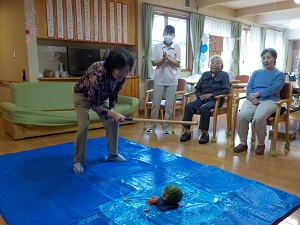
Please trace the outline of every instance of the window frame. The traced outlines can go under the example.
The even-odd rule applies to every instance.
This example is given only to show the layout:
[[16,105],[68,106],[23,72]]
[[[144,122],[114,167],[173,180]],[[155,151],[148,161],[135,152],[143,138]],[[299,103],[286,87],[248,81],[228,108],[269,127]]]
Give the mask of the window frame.
[[[164,21],[165,25],[168,25],[168,17],[178,18],[179,19],[183,19],[187,21],[186,34],[187,32],[187,47],[186,52],[187,50],[186,59],[186,67],[188,68],[182,69],[181,68],[181,72],[191,72],[192,70],[193,58],[191,42],[190,35],[190,16],[180,15],[180,14],[168,12],[160,10],[154,10],[154,15],[164,16]],[[153,26],[153,31],[151,32],[155,31],[155,29]],[[163,32],[162,30],[161,32]],[[153,25],[154,27],[154,24]]]

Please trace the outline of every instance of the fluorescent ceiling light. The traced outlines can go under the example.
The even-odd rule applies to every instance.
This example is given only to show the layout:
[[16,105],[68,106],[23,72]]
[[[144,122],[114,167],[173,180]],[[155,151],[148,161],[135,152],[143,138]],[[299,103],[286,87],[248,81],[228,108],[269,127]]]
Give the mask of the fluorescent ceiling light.
[[295,3],[300,4],[300,0],[294,0]]

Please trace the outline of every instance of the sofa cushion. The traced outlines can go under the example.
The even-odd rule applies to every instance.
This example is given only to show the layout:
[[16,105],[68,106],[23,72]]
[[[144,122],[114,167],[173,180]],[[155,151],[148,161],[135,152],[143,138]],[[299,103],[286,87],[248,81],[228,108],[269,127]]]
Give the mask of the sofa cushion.
[[40,83],[13,83],[10,85],[11,95],[12,102],[18,107],[24,108],[28,108],[38,110],[63,109],[70,108],[74,108],[72,97],[72,92],[73,94],[75,82],[42,82]]

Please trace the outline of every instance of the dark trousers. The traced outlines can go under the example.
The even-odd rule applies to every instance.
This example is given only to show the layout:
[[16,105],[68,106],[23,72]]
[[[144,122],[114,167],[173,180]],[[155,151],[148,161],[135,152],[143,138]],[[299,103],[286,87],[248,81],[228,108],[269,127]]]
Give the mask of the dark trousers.
[[[214,108],[216,103],[216,100],[214,99],[210,99],[207,101],[206,102],[202,101],[199,98],[194,101],[187,104],[186,103],[184,117],[183,116],[183,121],[192,121],[193,114],[194,114],[199,111],[200,113],[199,129],[207,131],[209,130],[210,120],[210,110]],[[190,125],[183,125],[184,127],[189,128],[192,126]]]

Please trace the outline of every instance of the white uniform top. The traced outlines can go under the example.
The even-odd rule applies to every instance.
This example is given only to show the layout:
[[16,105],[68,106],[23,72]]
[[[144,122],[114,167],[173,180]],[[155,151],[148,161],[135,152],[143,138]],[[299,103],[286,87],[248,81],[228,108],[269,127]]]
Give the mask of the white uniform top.
[[[165,86],[174,85],[178,85],[178,73],[179,67],[176,67],[172,65],[168,62],[164,62],[164,63],[156,67],[154,78],[154,84],[157,85],[167,85]],[[180,62],[181,58],[181,50],[179,46],[179,45],[172,43],[170,47],[167,47],[163,42],[154,46],[151,59],[152,62],[163,58],[163,52],[167,52],[168,56],[177,61]]]

